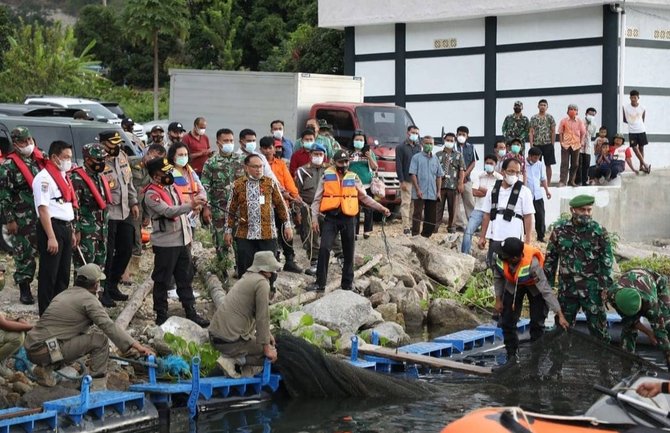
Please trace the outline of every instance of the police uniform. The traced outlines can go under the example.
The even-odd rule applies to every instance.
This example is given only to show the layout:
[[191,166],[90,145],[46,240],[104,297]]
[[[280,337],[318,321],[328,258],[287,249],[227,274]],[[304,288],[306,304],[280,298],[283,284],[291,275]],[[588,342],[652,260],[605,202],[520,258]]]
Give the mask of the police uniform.
[[[43,313],[53,298],[67,288],[69,284],[72,255],[72,223],[74,216],[73,201],[76,201],[71,184],[67,176],[58,170],[52,162],[48,161],[47,166],[36,175],[32,183],[35,207],[38,216],[40,206],[46,206],[49,214],[54,235],[58,243],[58,250],[56,254],[52,254],[47,251],[48,239],[47,234],[38,217],[37,223],[37,242],[39,254],[38,297],[39,315]],[[58,185],[55,176],[61,176],[71,195],[68,200],[67,194],[62,191],[63,184]]]

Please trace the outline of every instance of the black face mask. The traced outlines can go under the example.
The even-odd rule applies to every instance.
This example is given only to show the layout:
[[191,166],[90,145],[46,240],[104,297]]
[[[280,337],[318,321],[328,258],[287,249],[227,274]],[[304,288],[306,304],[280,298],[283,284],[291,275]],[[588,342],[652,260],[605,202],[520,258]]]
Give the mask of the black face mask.
[[335,166],[338,173],[340,174],[344,174],[347,170],[349,166],[348,165],[348,164],[344,166]]
[[166,173],[162,175],[161,174],[160,183],[163,185],[168,186],[173,184],[174,182],[174,176],[170,173]]
[[106,149],[108,155],[114,157],[118,156],[120,153],[120,146],[111,146],[105,145],[105,149]]
[[105,162],[96,160],[87,165],[92,171],[98,173],[102,173],[105,169]]
[[274,155],[275,157],[276,158],[281,159],[283,156],[283,151],[276,151]]
[[518,114],[519,113],[523,110],[522,109],[517,107],[515,109],[514,107],[514,112]]

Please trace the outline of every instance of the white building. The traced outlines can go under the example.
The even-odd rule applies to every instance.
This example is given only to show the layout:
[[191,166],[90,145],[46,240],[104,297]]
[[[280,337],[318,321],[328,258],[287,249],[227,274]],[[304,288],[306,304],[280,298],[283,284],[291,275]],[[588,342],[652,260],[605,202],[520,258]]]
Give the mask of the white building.
[[[647,160],[655,167],[670,166],[670,0],[627,0],[618,4],[598,0],[319,0],[319,26],[345,30],[345,74],[365,77],[365,95],[368,102],[388,102],[407,107],[423,134],[438,135],[442,128],[453,132],[460,124],[470,127],[471,142],[492,146],[495,136],[500,135],[504,117],[512,112],[513,100],[524,101],[524,112],[529,118],[536,113],[538,100],[544,98],[549,101],[549,111],[558,121],[565,116],[568,103],[578,103],[582,119],[587,106],[598,109],[598,123],[607,126],[611,135],[617,130],[619,82],[623,78],[624,102],[628,102],[628,91],[638,89],[647,112],[646,119],[648,137],[651,143],[646,149]],[[624,50],[619,49],[621,13],[624,17],[626,38]],[[623,51],[624,75],[620,77],[620,52]],[[619,131],[628,132],[624,125]]]

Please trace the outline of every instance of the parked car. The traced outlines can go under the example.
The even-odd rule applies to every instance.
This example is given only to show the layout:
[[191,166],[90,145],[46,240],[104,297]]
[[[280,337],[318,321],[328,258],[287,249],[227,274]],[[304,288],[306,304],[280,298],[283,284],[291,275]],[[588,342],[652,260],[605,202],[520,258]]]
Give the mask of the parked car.
[[81,110],[74,108],[68,108],[48,106],[39,106],[22,104],[0,103],[0,114],[11,116],[45,117],[62,117],[64,118],[73,119],[74,113]]
[[85,111],[95,120],[112,124],[121,124],[121,119],[115,114],[98,102],[93,100],[78,98],[57,96],[35,95],[30,95],[24,100],[24,104],[33,105],[43,105],[67,108],[74,108]]
[[[110,102],[102,101],[99,103],[118,116],[120,119],[124,119],[128,117],[123,109],[118,102]],[[139,123],[134,123],[133,133],[145,143],[146,143],[148,138],[143,125]]]
[[[109,130],[118,130],[125,140],[125,150],[130,155],[141,155],[141,149],[136,148],[129,136],[123,131],[119,125],[113,125],[96,122],[50,117],[4,116],[0,115],[0,163],[5,160],[3,156],[11,149],[10,131],[19,126],[23,126],[29,129],[38,147],[46,153],[52,141],[63,140],[73,145],[73,158],[79,164],[83,164],[82,149],[85,144],[97,141],[98,134],[102,131]],[[12,236],[7,234],[4,220],[0,216],[0,223],[2,227],[2,236],[0,236],[0,249],[12,253]]]

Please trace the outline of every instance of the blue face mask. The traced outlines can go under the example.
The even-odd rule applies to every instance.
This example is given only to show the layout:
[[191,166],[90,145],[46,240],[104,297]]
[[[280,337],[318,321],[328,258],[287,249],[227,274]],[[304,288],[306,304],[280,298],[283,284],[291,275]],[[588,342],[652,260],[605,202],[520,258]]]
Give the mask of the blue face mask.
[[180,156],[175,158],[175,162],[177,166],[184,167],[188,162],[188,156]]
[[506,155],[506,150],[500,149],[502,150],[498,150],[498,156],[503,157]]
[[303,147],[308,150],[312,149],[314,142],[312,141],[304,141],[303,143]]
[[419,135],[417,134],[410,134],[409,139],[414,142],[418,141],[419,137]]
[[356,140],[352,142],[355,149],[360,150],[364,147],[364,142],[361,140]]
[[490,164],[485,164],[484,167],[485,172],[488,173],[492,173],[494,170],[494,165]]
[[232,153],[234,148],[234,143],[224,143],[221,148],[222,152],[228,154],[228,153]]
[[247,152],[252,153],[256,150],[256,142],[254,141],[250,142],[248,142],[245,144],[245,148]]
[[516,145],[511,145],[510,149],[512,153],[517,154],[520,152],[522,146],[514,144]]

